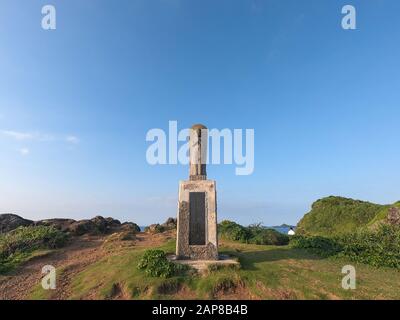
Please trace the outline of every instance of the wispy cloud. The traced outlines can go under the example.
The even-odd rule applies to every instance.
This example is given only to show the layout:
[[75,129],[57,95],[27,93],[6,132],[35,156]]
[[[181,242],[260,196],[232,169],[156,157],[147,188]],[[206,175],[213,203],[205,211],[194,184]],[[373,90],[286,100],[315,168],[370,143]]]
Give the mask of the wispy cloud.
[[10,137],[16,140],[32,140],[34,137],[35,136],[31,133],[22,132],[14,131],[5,130],[1,131],[1,133],[6,136]]
[[69,143],[76,144],[80,142],[79,138],[73,135],[68,135],[65,139],[65,141]]
[[[26,132],[11,130],[0,130],[0,135],[7,137],[18,142],[22,142],[26,143],[31,142],[58,142],[70,144],[77,144],[81,141],[77,136],[73,135],[60,135],[52,134],[37,132]],[[22,156],[26,156],[30,153],[30,149],[25,147],[17,149]]]
[[0,130],[0,133],[5,136],[13,139],[19,141],[37,141],[41,142],[58,141],[62,141],[75,144],[79,142],[80,141],[78,137],[74,135],[61,135],[59,136],[52,134],[36,132],[26,132],[10,130]]
[[27,148],[22,148],[18,149],[18,152],[23,156],[27,156],[30,152],[31,151]]
[[50,134],[45,134],[37,132],[25,132],[9,130],[3,130],[0,132],[4,135],[19,141],[25,141],[29,140],[36,141],[52,141],[56,140],[55,136]]

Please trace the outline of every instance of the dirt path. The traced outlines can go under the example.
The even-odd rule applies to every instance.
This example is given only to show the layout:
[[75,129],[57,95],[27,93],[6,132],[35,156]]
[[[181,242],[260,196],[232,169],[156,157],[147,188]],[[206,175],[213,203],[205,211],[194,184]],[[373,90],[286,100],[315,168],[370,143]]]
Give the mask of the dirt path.
[[81,271],[88,265],[96,261],[105,255],[105,251],[101,248],[104,238],[75,238],[65,247],[41,257],[37,257],[30,260],[21,266],[11,274],[0,279],[0,299],[9,299],[16,300],[28,298],[32,288],[40,283],[42,276],[41,271],[43,266],[47,265],[51,265],[63,271],[57,279],[57,289],[53,292],[52,299],[64,299],[68,297],[69,292],[68,288],[73,275]]
[[[41,271],[43,266],[47,265],[51,265],[62,271],[57,276],[57,289],[51,292],[51,299],[67,299],[71,293],[70,288],[71,282],[74,276],[83,270],[89,265],[98,261],[110,252],[104,248],[103,244],[107,236],[102,237],[84,237],[74,238],[66,247],[50,253],[44,256],[33,258],[21,266],[11,274],[7,276],[0,277],[0,300],[19,300],[29,298],[31,290],[41,282],[42,276]],[[166,232],[162,234],[156,234],[138,233],[135,241],[131,244],[137,247],[155,247],[174,237],[174,232]],[[113,243],[118,247],[119,243]]]
[[166,242],[167,241],[175,238],[176,232],[175,230],[169,230],[162,233],[154,234],[150,234],[142,232],[137,234],[136,239],[135,245],[139,247],[154,247],[159,246]]

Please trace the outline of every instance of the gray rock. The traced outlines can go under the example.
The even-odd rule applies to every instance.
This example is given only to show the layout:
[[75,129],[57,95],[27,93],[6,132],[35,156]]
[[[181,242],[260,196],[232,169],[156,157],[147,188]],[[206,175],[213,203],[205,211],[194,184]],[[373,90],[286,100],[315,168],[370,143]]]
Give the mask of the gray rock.
[[106,218],[101,216],[97,216],[91,219],[80,220],[78,221],[71,219],[64,219],[58,218],[41,220],[34,222],[13,214],[0,214],[0,233],[5,233],[13,230],[21,226],[51,226],[63,232],[69,233],[74,236],[81,236],[86,234],[91,235],[99,235],[108,234],[121,231],[126,233],[133,234],[141,231],[138,225],[132,222],[126,222],[122,224],[119,220],[114,219],[110,217]]
[[93,221],[89,220],[81,220],[75,222],[71,224],[68,230],[72,235],[79,236],[86,234],[97,234],[96,225]]
[[162,225],[158,224],[153,224],[145,228],[145,232],[148,233],[154,234],[157,233],[161,233],[165,231],[165,229]]
[[112,217],[109,217],[104,219],[106,220],[108,225],[112,227],[116,226],[120,226],[121,224],[121,222],[119,220],[111,218]]
[[171,217],[167,219],[165,223],[162,224],[163,227],[168,230],[172,229],[176,229],[177,225],[177,219],[173,218],[172,219]]
[[129,222],[121,224],[119,220],[116,220],[112,218],[104,218],[101,216],[97,216],[89,220],[82,220],[72,223],[67,231],[74,235],[79,236],[86,234],[92,235],[96,235],[107,234],[121,230],[132,232],[139,232],[140,228],[134,223]]
[[49,219],[37,221],[36,220],[35,225],[38,225],[51,226],[63,232],[68,232],[72,224],[76,222],[76,221],[72,219],[68,219],[56,218],[54,219]]
[[13,214],[0,214],[0,234],[8,232],[17,228],[21,226],[26,226],[33,225],[33,221],[25,219],[17,215]]
[[131,231],[136,232],[136,233],[141,231],[139,226],[135,223],[131,222],[124,222],[120,227],[121,230],[127,231]]
[[109,224],[106,219],[101,216],[96,216],[90,220],[95,226],[95,233],[101,234],[105,234],[110,228]]

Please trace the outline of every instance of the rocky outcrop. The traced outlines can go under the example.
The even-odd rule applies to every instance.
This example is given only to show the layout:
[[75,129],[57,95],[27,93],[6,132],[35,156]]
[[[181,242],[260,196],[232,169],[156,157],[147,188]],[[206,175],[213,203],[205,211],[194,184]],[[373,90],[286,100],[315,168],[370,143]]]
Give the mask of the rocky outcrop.
[[173,230],[176,229],[177,225],[177,219],[172,218],[168,218],[167,221],[162,224],[152,224],[149,226],[145,228],[145,232],[152,233],[161,233],[169,230]]
[[73,235],[78,236],[84,235],[85,234],[89,234],[93,235],[101,233],[96,227],[95,223],[90,220],[81,220],[75,222],[71,224],[67,231]]
[[[85,234],[94,235],[106,234],[111,233],[123,228],[127,228],[126,226],[127,224],[122,225],[120,221],[112,218],[104,218],[101,216],[97,216],[89,220],[82,220],[73,222],[70,226],[67,231],[76,236],[80,236]],[[137,225],[133,223],[128,223],[133,225],[131,228],[137,230],[133,227]]]
[[61,231],[65,232],[69,231],[70,226],[77,221],[73,220],[74,219],[66,219],[56,218],[54,219],[49,219],[37,221],[36,220],[35,225],[39,225],[52,226],[57,229]]
[[111,217],[105,218],[101,216],[97,216],[91,219],[80,220],[55,218],[56,219],[48,219],[36,221],[27,220],[19,216],[12,214],[2,214],[0,217],[0,233],[4,233],[15,229],[21,226],[27,226],[31,225],[40,226],[40,225],[51,226],[63,232],[69,233],[74,236],[110,234],[114,232],[125,232],[131,235],[141,231],[137,224],[130,222],[121,223],[120,221],[112,218]]
[[172,229],[176,229],[177,225],[177,219],[175,218],[171,218],[171,217],[167,219],[165,223],[162,224],[163,227],[169,230]]
[[120,227],[121,230],[123,231],[127,231],[136,232],[136,233],[141,231],[139,226],[135,223],[129,222],[124,222]]
[[155,233],[161,233],[165,231],[165,229],[159,224],[152,224],[150,225],[145,228],[145,232],[154,234]]
[[13,230],[21,226],[26,226],[33,225],[33,221],[25,219],[17,215],[13,214],[0,214],[0,233],[5,233]]

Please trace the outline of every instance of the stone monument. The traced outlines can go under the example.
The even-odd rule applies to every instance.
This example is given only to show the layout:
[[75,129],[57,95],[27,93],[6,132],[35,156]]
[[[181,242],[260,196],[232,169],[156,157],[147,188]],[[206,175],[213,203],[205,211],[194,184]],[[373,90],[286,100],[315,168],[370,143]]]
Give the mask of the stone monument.
[[179,188],[179,196],[177,220],[177,231],[176,254],[176,259],[205,260],[218,260],[217,218],[216,187],[216,182],[212,180],[207,180],[206,167],[207,151],[208,131],[205,126],[199,124],[192,126],[190,131],[189,146],[190,170],[189,177],[189,181],[180,181]]

